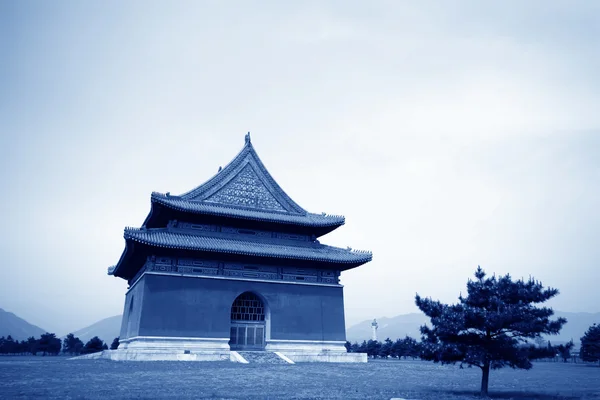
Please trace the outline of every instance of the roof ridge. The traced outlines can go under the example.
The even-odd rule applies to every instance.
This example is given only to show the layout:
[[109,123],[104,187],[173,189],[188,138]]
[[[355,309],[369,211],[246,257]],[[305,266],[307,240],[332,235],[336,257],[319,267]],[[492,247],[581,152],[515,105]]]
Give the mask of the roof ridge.
[[203,183],[188,191],[177,196],[184,199],[191,196],[201,188],[207,184],[211,183],[209,188],[213,186],[221,181],[226,178],[226,174],[221,173],[234,165],[239,164],[243,159],[245,155],[249,150],[252,146],[250,142],[246,141],[245,145],[231,161],[225,165],[225,167],[219,169],[217,173]]
[[265,221],[289,223],[296,225],[303,225],[324,227],[335,226],[342,226],[345,222],[345,217],[341,215],[309,213],[303,214],[288,213],[272,210],[255,209],[251,208],[231,205],[227,205],[205,202],[196,202],[188,201],[177,196],[168,195],[156,192],[152,192],[151,201],[176,210],[186,212],[243,218],[258,221]]

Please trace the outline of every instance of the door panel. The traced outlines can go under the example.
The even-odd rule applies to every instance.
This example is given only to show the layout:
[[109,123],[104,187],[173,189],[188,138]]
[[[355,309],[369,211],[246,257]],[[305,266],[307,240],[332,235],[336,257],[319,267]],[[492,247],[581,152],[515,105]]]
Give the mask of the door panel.
[[250,347],[255,345],[254,335],[255,331],[255,327],[251,326],[248,326],[246,329],[246,346]]
[[262,326],[257,326],[256,329],[255,344],[262,347],[264,342],[264,327]]
[[264,348],[264,341],[265,329],[264,324],[248,323],[242,323],[234,322],[230,330],[230,345],[233,350],[242,350],[246,349],[251,350],[260,350]]

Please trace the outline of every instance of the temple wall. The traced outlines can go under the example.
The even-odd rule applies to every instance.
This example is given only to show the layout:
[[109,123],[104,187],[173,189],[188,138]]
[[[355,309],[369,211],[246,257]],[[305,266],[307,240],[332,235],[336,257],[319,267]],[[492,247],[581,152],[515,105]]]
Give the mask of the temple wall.
[[143,277],[126,295],[120,334],[120,340],[127,338],[134,337],[139,335],[140,321],[142,312],[144,297],[144,292],[145,280]]
[[[284,340],[345,341],[345,330],[343,300],[343,288],[339,286],[323,286],[299,284],[270,283],[266,282],[188,277],[168,275],[145,274],[142,279],[128,295],[127,302],[132,292],[135,299],[132,315],[129,319],[127,333],[130,338],[133,334],[141,336],[228,338],[230,334],[230,312],[232,303],[238,295],[246,291],[253,291],[264,299],[269,310],[270,332],[266,339]],[[140,290],[143,290],[143,305],[139,327],[132,321],[135,317],[137,297]]]

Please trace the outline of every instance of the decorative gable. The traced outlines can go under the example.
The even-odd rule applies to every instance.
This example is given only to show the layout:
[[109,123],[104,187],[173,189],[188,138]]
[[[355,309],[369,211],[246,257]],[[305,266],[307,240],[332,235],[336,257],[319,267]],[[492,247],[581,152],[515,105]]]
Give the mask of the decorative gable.
[[281,215],[282,213],[300,215],[308,215],[307,211],[302,208],[287,195],[268,172],[256,153],[252,145],[248,134],[245,141],[245,146],[233,160],[223,168],[219,168],[219,172],[205,183],[188,192],[175,197],[180,200],[192,204],[200,203],[209,206],[225,206],[230,208],[236,206],[242,208]]
[[277,199],[273,195],[262,180],[258,176],[250,164],[246,164],[244,168],[234,177],[215,193],[203,200],[206,202],[217,203],[227,205],[240,206],[265,210],[281,211],[283,212],[287,211]]

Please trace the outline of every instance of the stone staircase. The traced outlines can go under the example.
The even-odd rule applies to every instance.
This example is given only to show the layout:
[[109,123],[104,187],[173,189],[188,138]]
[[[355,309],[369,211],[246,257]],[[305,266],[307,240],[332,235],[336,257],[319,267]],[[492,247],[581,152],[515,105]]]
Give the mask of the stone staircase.
[[237,351],[241,356],[250,363],[279,364],[289,364],[276,354],[272,352],[262,351]]

